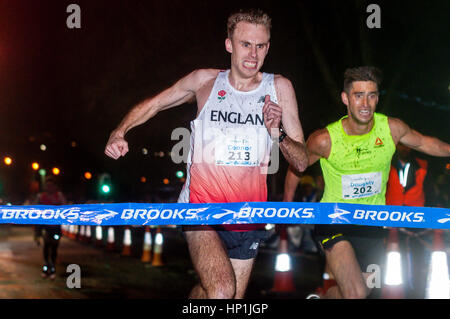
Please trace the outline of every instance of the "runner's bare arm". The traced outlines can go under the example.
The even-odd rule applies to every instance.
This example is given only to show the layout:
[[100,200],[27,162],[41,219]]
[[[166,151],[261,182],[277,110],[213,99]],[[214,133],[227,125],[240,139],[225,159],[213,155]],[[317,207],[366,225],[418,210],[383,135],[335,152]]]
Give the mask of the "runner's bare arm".
[[264,117],[270,119],[274,118],[273,125],[271,126],[266,124],[266,126],[271,133],[272,131],[276,138],[280,135],[279,130],[280,123],[282,123],[283,128],[287,135],[280,144],[280,148],[285,158],[293,168],[299,172],[304,171],[307,167],[308,161],[305,142],[302,128],[298,113],[298,106],[294,89],[291,82],[286,78],[280,75],[276,75],[274,81],[279,105],[273,103],[265,106],[265,112]]
[[154,96],[146,99],[135,106],[129,111],[117,127],[110,135],[109,139],[105,148],[105,154],[115,159],[125,155],[128,151],[128,144],[124,138],[125,134],[133,128],[144,123],[151,118],[155,116],[158,112],[195,100],[197,90],[202,87],[203,83],[208,80],[217,75],[218,70],[208,69],[200,69],[192,72],[179,80],[173,85]]
[[418,132],[411,128],[405,123],[401,120],[396,118],[389,118],[389,124],[392,136],[396,145],[399,142],[411,148],[429,155],[443,157],[450,157],[450,144],[444,142],[435,137],[424,135]]
[[331,150],[331,139],[328,130],[325,128],[314,131],[311,135],[310,135],[306,142],[308,154],[309,162],[309,166],[313,164],[318,160],[323,157],[324,158],[328,158]]
[[286,174],[285,181],[283,199],[283,201],[287,202],[291,202],[294,200],[294,196],[297,188],[300,181],[300,176],[296,174],[291,166],[289,166]]

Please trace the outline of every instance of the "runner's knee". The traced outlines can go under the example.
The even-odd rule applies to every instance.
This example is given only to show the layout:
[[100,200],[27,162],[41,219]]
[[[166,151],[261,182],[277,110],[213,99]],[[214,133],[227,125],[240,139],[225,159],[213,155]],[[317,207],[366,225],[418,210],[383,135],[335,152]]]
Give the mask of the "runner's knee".
[[364,285],[355,284],[357,285],[353,285],[349,288],[342,291],[343,297],[346,299],[365,299],[368,295],[368,291]]
[[236,286],[234,282],[230,280],[228,281],[215,282],[213,286],[206,289],[206,293],[208,298],[213,299],[232,299],[235,297],[236,291]]

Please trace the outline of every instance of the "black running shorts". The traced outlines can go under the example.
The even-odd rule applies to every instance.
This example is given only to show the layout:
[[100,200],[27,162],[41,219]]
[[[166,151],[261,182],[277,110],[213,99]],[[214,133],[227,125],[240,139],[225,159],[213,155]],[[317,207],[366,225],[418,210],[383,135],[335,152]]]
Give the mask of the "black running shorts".
[[266,240],[269,234],[266,230],[242,231],[234,231],[218,230],[217,232],[222,241],[226,246],[229,257],[235,259],[242,259],[242,260],[255,258],[257,254],[259,246],[262,241]]
[[183,236],[185,231],[196,229],[206,230],[208,229],[216,231],[223,243],[227,251],[229,258],[243,260],[255,258],[259,248],[260,243],[268,238],[269,234],[265,229],[248,231],[235,231],[223,230],[223,228],[219,226],[201,226],[197,227],[193,226],[182,226]]

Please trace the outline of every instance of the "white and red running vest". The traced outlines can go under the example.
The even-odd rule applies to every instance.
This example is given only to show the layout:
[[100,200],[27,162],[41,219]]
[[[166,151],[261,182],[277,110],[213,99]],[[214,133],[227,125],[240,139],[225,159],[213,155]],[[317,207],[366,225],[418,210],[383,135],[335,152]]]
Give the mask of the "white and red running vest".
[[[187,161],[187,173],[186,180],[177,202],[184,203],[215,203],[238,202],[259,202],[267,200],[267,183],[266,179],[272,141],[264,123],[262,112],[265,96],[269,95],[273,103],[278,103],[274,83],[274,74],[263,73],[262,80],[258,87],[253,90],[247,92],[235,90],[228,81],[229,70],[219,72],[211,92],[203,108],[198,115],[191,123],[190,148]],[[241,224],[243,225],[225,225],[224,228],[231,230],[247,230],[260,229],[261,225]]]

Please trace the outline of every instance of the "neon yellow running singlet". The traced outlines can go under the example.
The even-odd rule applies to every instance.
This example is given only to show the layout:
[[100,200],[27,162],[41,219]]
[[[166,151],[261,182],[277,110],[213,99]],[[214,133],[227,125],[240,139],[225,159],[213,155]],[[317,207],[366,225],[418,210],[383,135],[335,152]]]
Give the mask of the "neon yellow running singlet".
[[385,201],[386,185],[388,180],[391,162],[392,157],[395,151],[395,144],[391,135],[387,116],[378,113],[374,113],[374,125],[369,133],[362,135],[347,135],[342,125],[342,121],[346,116],[326,127],[331,137],[331,150],[328,159],[321,158],[320,162],[324,177],[325,185],[324,194],[321,202],[338,202],[368,204],[384,205]]

